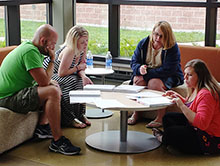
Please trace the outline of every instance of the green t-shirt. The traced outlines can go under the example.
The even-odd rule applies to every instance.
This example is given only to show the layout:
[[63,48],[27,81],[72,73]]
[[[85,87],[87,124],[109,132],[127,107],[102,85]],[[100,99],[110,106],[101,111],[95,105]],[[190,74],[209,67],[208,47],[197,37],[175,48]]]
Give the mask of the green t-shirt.
[[29,72],[29,70],[36,68],[42,68],[43,64],[44,56],[39,52],[38,48],[33,45],[32,42],[24,42],[6,56],[2,63],[0,67],[0,99],[3,98],[10,96],[22,89],[33,86],[36,83],[33,78]]

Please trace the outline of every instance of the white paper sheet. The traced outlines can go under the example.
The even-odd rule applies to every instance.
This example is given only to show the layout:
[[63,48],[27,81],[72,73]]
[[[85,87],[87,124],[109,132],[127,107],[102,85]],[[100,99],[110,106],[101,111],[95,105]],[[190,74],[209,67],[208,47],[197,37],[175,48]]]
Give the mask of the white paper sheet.
[[162,95],[158,93],[150,92],[140,92],[138,93],[133,94],[129,94],[125,97],[129,97],[127,98],[131,99],[146,98],[148,98],[161,97]]
[[103,99],[99,98],[98,100],[97,97],[94,101],[97,107],[104,109],[109,108],[123,108],[123,107],[125,108],[126,106],[118,101],[114,99]]
[[99,98],[102,98],[100,97],[76,97],[70,96],[70,102],[71,104],[78,103],[94,103],[95,100]]
[[141,86],[129,85],[120,85],[114,88],[115,93],[116,92],[127,93],[138,93],[139,92],[145,88],[145,86]]
[[69,94],[70,96],[81,97],[100,97],[101,93],[101,91],[99,90],[72,90],[74,91],[70,91]]
[[137,101],[138,102],[144,105],[151,106],[149,107],[162,106],[169,105],[173,104],[170,99],[169,99],[166,97],[161,96],[161,97],[145,98],[138,98]]
[[115,85],[109,85],[95,84],[86,84],[88,85],[84,86],[84,90],[93,90],[108,91],[113,91],[113,90],[115,87]]

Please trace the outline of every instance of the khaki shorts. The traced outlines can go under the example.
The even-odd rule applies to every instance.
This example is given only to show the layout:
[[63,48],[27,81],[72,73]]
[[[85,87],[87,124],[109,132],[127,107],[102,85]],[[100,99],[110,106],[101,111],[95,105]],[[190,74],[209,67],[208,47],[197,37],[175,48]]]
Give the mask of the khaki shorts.
[[26,88],[25,88],[21,90],[13,95],[2,99],[0,99],[0,106],[3,107],[7,108],[13,111],[13,112],[25,114],[31,111],[32,112],[39,112],[41,111],[40,106],[40,99],[38,95],[37,86],[32,87]]

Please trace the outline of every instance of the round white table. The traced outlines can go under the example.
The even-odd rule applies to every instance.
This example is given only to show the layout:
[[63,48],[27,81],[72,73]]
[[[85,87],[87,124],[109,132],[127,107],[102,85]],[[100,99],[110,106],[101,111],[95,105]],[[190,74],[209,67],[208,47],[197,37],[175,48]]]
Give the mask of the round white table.
[[[89,118],[96,119],[103,118],[107,118],[113,115],[113,112],[108,110],[101,109],[95,108],[90,108],[86,110],[86,117]],[[99,68],[90,68],[92,69],[86,68],[85,73],[86,75],[101,76],[102,80],[101,78],[101,83],[104,84],[105,84],[105,76],[108,75],[115,73],[113,72],[115,71],[111,69]]]
[[86,68],[85,73],[86,75],[101,76],[102,77],[101,82],[103,84],[105,84],[105,76],[108,75],[115,73],[113,72],[115,71],[111,69],[99,68],[90,68],[92,69]]
[[128,111],[144,111],[151,110],[149,111],[165,108],[169,105],[163,105],[151,107],[140,104],[135,101],[131,100],[127,98],[125,93],[107,92],[102,92],[101,97],[104,99],[115,99],[125,105],[125,107],[121,107],[113,108],[111,109],[115,111],[120,111],[120,130],[100,131],[102,132],[95,133],[86,137],[86,144],[94,148],[102,151],[118,153],[140,153],[149,151],[155,149],[161,145],[161,143],[151,134],[146,133],[142,132],[132,131],[128,131],[127,128]]

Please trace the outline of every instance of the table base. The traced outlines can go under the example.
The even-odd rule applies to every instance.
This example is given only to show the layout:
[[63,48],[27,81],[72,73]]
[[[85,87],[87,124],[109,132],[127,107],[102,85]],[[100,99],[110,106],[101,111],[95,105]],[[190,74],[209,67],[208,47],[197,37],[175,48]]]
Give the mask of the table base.
[[120,131],[118,130],[113,130],[111,131],[105,131],[93,134],[87,137],[86,138],[86,144],[96,149],[108,152],[121,153],[140,153],[149,151],[155,149],[161,145],[161,144],[153,135],[141,132],[132,131],[128,131],[127,134],[127,141],[125,142],[121,142],[120,139]]
[[113,115],[113,112],[108,110],[104,110],[104,111],[101,109],[97,109],[93,108],[95,109],[88,109],[86,110],[86,114],[85,114],[87,118],[93,119],[106,118],[107,118]]

